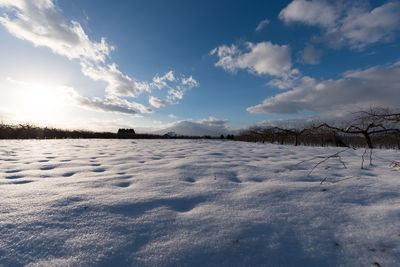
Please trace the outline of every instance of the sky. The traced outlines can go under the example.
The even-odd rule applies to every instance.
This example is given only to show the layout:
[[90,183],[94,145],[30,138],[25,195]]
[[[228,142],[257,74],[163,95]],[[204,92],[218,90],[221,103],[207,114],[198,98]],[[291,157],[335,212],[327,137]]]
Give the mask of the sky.
[[341,114],[351,110],[373,106],[398,107],[400,98],[400,1],[309,1],[305,0],[283,1],[189,1],[181,0],[161,1],[47,0],[0,0],[0,121],[7,123],[32,123],[36,125],[66,128],[115,131],[120,127],[140,129],[149,131],[189,120],[209,128],[238,129],[268,122]]

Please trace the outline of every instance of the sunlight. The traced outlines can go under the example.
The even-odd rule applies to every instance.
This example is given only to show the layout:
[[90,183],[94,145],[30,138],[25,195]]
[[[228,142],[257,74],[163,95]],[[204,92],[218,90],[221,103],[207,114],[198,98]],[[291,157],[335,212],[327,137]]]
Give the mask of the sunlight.
[[65,96],[56,88],[52,88],[51,86],[43,85],[31,85],[24,88],[24,92],[22,98],[21,105],[22,103],[21,112],[25,119],[34,123],[46,123],[54,121],[59,117],[63,115],[62,111],[65,104]]

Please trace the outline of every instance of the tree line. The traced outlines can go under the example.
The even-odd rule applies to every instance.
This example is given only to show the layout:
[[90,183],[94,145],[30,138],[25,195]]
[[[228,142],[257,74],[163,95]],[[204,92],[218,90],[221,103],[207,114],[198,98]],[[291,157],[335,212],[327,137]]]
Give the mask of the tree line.
[[361,110],[351,114],[351,121],[343,122],[336,124],[330,124],[326,122],[313,122],[303,127],[287,128],[273,126],[267,127],[256,126],[241,132],[239,136],[235,137],[235,140],[266,143],[265,142],[284,144],[291,144],[295,146],[302,145],[308,145],[348,147],[348,146],[374,148],[393,148],[400,149],[400,114],[386,108],[371,108],[367,110]]
[[136,133],[134,129],[128,129],[122,128],[118,129],[117,133],[109,132],[98,132],[83,130],[70,130],[47,127],[40,127],[30,124],[20,124],[16,125],[0,123],[0,139],[84,139],[88,138],[99,139],[172,139],[217,139],[217,137],[205,136],[188,136],[178,135],[172,136],[167,134],[165,135],[150,134],[144,133]]
[[116,133],[106,132],[96,132],[84,130],[69,130],[47,127],[40,127],[30,124],[19,124],[17,125],[5,124],[1,123],[0,126],[0,139],[56,139],[73,138],[71,139],[80,138],[114,138]]

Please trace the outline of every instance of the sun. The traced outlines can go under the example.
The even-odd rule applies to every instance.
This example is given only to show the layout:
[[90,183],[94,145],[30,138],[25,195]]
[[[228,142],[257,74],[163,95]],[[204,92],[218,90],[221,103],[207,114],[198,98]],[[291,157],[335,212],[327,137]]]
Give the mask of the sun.
[[65,96],[55,87],[47,85],[32,85],[24,88],[24,92],[22,96],[21,107],[20,111],[23,118],[28,121],[35,123],[44,124],[56,121],[63,115],[62,112],[65,105]]

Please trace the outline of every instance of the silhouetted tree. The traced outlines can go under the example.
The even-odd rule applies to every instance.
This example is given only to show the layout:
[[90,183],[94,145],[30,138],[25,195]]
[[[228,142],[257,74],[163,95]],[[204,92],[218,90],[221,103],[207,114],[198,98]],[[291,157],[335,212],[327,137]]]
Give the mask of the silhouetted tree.
[[134,129],[128,129],[120,128],[117,133],[117,136],[120,138],[131,138],[135,137],[135,133]]
[[390,113],[389,109],[375,108],[370,108],[370,110],[364,111],[360,111],[353,114],[356,116],[350,124],[349,122],[347,127],[337,127],[324,123],[314,128],[326,128],[340,132],[346,134],[355,135],[359,135],[363,136],[367,148],[372,149],[375,147],[372,140],[372,136],[382,134],[399,134],[400,130],[398,126],[400,123],[400,114],[394,113]]
[[234,135],[229,135],[229,133],[226,137],[226,139],[230,140],[234,140]]

